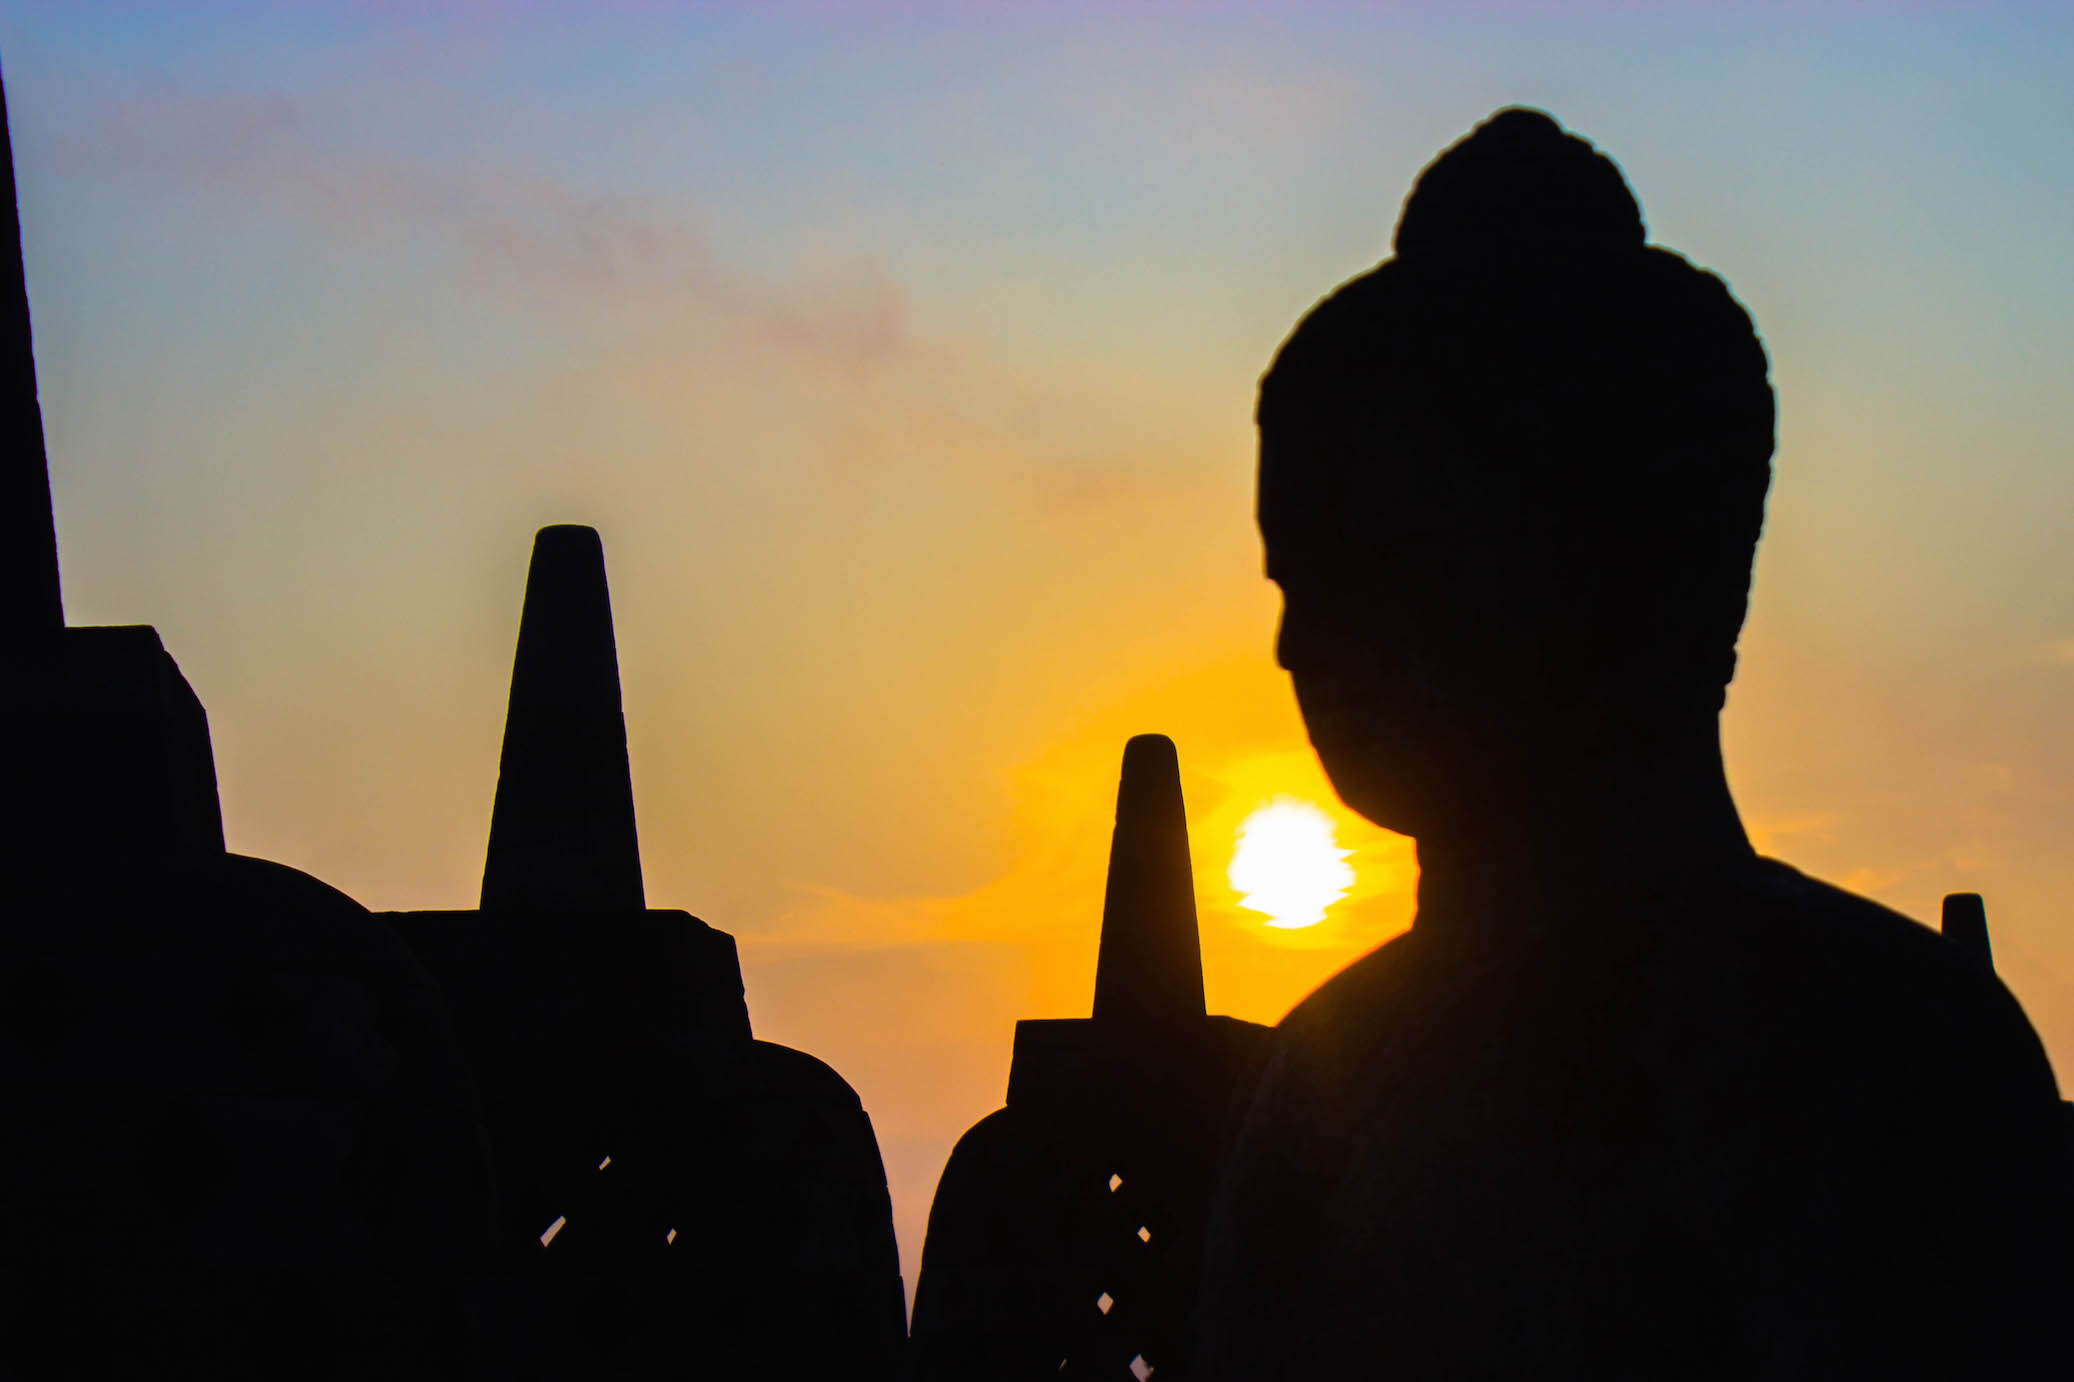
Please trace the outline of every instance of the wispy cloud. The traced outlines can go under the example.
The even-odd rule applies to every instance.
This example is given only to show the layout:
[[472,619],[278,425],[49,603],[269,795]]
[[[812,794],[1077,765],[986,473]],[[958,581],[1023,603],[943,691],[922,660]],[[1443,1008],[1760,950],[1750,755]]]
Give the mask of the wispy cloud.
[[850,257],[806,286],[777,282],[724,261],[701,228],[679,210],[654,199],[596,196],[538,171],[508,168],[432,168],[388,152],[345,145],[303,106],[284,95],[231,95],[165,89],[113,105],[90,127],[63,139],[57,157],[64,171],[133,179],[231,202],[258,203],[302,216],[329,234],[359,238],[401,236],[458,250],[466,277],[474,288],[554,312],[621,309],[688,314],[741,340],[823,364],[857,371],[895,360],[913,349],[905,291],[893,275],[868,257]]
[[1907,872],[1899,870],[1884,870],[1862,866],[1847,871],[1839,880],[1839,885],[1847,891],[1865,895],[1876,895],[1903,881],[1907,876]]
[[1203,475],[1168,461],[1203,450],[1201,431],[1148,425],[1147,417],[1193,417],[1190,406],[1147,409],[1142,386],[1126,387],[1094,365],[1069,358],[1033,368],[1006,364],[986,337],[987,328],[922,330],[912,317],[906,284],[878,257],[835,246],[780,277],[748,269],[716,246],[694,213],[660,198],[600,194],[526,166],[443,163],[350,140],[324,110],[285,95],[226,94],[170,85],[113,104],[57,141],[52,162],[57,172],[113,180],[196,205],[198,216],[294,216],[306,235],[348,246],[397,246],[450,259],[456,290],[537,320],[559,340],[603,348],[561,351],[569,370],[616,389],[677,396],[696,361],[755,359],[759,355],[866,388],[805,389],[841,415],[841,443],[824,458],[832,468],[867,472],[924,453],[996,473],[1036,510],[1060,516],[1161,504]]
[[2053,665],[2074,666],[2074,636],[2045,643],[2034,649],[2034,655],[2038,661]]
[[1768,854],[1785,842],[1830,842],[1842,820],[1835,811],[1817,810],[1788,813],[1754,813],[1745,818],[1746,829],[1754,847]]

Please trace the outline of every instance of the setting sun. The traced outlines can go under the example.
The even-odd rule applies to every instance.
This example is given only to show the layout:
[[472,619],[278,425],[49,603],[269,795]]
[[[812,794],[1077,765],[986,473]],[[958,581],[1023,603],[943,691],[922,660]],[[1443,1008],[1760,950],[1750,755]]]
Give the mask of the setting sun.
[[1239,906],[1265,914],[1267,926],[1288,929],[1308,927],[1324,921],[1326,908],[1344,896],[1356,879],[1346,860],[1352,851],[1338,847],[1333,820],[1323,811],[1309,803],[1291,798],[1277,798],[1255,810],[1240,826],[1228,876],[1232,889],[1242,894]]

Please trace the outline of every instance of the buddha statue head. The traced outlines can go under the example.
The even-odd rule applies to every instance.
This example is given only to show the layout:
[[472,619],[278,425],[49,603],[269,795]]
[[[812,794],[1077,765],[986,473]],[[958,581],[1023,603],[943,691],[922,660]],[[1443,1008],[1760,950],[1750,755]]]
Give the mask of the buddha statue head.
[[1347,803],[1387,827],[1417,836],[1516,797],[1520,780],[1675,723],[1713,725],[1732,674],[1770,475],[1775,413],[1766,357],[1749,318],[1719,279],[1647,240],[1640,210],[1616,165],[1542,112],[1514,108],[1497,113],[1427,167],[1404,204],[1391,258],[1319,302],[1285,342],[1261,384],[1259,512],[1269,571],[1286,600],[1278,645],[1318,753]]

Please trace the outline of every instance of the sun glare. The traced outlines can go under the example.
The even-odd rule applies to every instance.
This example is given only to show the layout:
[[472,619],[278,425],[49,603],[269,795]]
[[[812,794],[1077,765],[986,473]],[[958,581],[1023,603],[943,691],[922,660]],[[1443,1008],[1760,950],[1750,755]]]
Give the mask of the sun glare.
[[1227,875],[1232,888],[1242,895],[1239,906],[1264,914],[1269,927],[1293,929],[1311,926],[1324,920],[1327,907],[1345,895],[1355,881],[1353,870],[1346,861],[1352,851],[1338,848],[1333,821],[1322,810],[1307,802],[1287,797],[1275,799],[1255,810],[1238,828],[1236,845]]

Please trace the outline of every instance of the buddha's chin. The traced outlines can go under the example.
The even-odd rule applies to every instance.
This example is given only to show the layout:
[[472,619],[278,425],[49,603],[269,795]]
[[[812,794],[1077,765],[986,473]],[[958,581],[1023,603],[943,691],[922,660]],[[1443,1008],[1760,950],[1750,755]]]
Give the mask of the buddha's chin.
[[1404,746],[1381,742],[1381,737],[1356,731],[1344,734],[1312,728],[1312,743],[1337,794],[1348,807],[1384,829],[1407,835],[1418,835],[1418,824],[1427,813],[1422,811],[1416,786],[1423,776]]
[[1420,823],[1426,814],[1419,809],[1419,804],[1402,791],[1400,784],[1381,781],[1374,775],[1365,772],[1349,773],[1333,772],[1328,762],[1328,775],[1342,800],[1348,807],[1381,828],[1403,835],[1416,837],[1420,832]]

